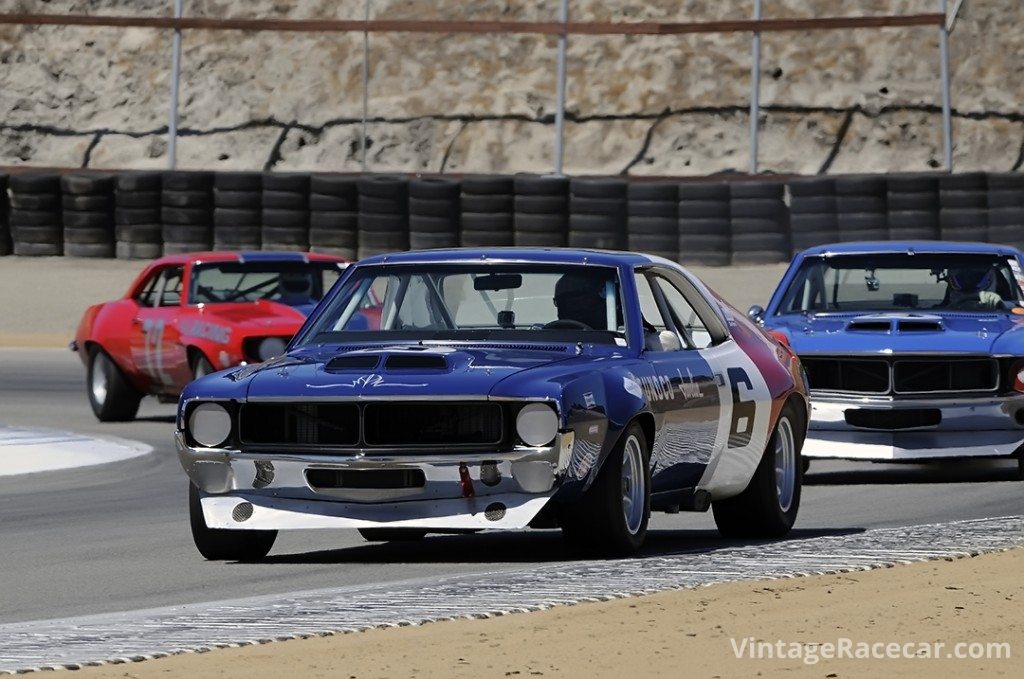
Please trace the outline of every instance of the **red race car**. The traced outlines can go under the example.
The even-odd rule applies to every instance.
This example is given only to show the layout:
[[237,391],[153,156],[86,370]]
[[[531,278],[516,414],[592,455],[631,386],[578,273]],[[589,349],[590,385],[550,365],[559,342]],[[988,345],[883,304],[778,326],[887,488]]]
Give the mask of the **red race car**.
[[211,252],[168,256],[154,261],[139,275],[123,298],[87,308],[70,348],[79,353],[88,370],[87,394],[96,417],[102,421],[124,421],[134,419],[143,396],[154,395],[162,399],[176,399],[185,385],[197,377],[240,364],[264,361],[284,352],[286,344],[347,265],[344,259],[327,255],[289,252]]

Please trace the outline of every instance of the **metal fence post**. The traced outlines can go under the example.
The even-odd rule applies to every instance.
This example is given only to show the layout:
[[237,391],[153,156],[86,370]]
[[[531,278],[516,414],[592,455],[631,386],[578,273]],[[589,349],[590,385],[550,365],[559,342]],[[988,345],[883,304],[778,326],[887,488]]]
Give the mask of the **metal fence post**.
[[[945,169],[949,172],[953,172],[951,109],[951,103],[948,42],[949,32],[948,22],[944,20],[939,29],[940,51],[940,61],[942,100],[942,117],[944,161]],[[939,0],[939,10],[945,18],[947,12],[947,0]]]
[[[168,127],[168,168],[172,170],[176,168],[178,126],[178,114],[179,88],[181,64],[181,42],[182,36],[180,28],[175,28],[172,45],[172,65],[169,120]],[[174,0],[174,17],[180,19],[183,14],[183,0]]]
[[563,32],[559,34],[558,41],[557,64],[557,84],[555,122],[555,152],[554,173],[560,176],[563,172],[564,147],[565,102],[566,98],[566,66],[567,34],[564,29],[568,19],[568,0],[560,0],[559,9],[559,20],[563,25]]
[[[369,85],[369,40],[367,28],[364,25],[363,57],[364,55],[362,78],[362,112],[361,135],[361,166],[364,173],[368,172],[367,148],[368,89]],[[364,19],[368,23],[370,19],[370,0],[365,0],[365,12]]]
[[[761,36],[759,31],[754,31],[752,41],[751,85],[750,118],[750,174],[758,174],[759,115],[760,62],[761,58]],[[762,0],[754,0],[754,12],[753,19],[759,21],[762,17]]]

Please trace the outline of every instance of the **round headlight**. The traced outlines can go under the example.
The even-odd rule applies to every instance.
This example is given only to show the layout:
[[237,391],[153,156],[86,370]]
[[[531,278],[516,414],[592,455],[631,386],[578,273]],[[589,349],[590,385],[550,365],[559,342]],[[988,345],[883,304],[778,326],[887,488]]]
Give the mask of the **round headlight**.
[[266,361],[281,355],[285,352],[286,347],[286,343],[283,339],[276,337],[271,337],[263,339],[258,345],[257,350],[258,358],[262,361]]
[[552,408],[544,404],[536,403],[526,405],[519,411],[516,422],[517,433],[522,441],[530,446],[540,446],[550,443],[557,433],[558,425],[558,417]]
[[198,444],[209,447],[213,447],[223,444],[229,437],[231,430],[231,417],[227,410],[221,405],[214,403],[204,403],[195,407],[190,414],[188,423],[191,436]]

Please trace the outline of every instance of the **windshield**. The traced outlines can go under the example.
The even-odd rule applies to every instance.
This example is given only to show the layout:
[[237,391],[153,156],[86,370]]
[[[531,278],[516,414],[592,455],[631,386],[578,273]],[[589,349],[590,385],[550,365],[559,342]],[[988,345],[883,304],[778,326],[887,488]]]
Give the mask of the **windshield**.
[[445,264],[441,265],[373,266],[357,268],[301,340],[305,342],[334,342],[378,340],[509,340],[610,343],[626,344],[618,273],[615,268],[572,265],[509,265]]
[[315,305],[326,293],[342,273],[338,264],[331,262],[293,262],[224,262],[197,265],[192,271],[189,301],[194,304],[211,304],[253,302],[260,300],[268,300],[296,307]]
[[804,312],[851,312],[925,310],[989,311],[1015,305],[1022,295],[1017,280],[1021,269],[1015,259],[990,255],[962,254],[899,254],[835,256],[806,259],[784,295],[775,315]]

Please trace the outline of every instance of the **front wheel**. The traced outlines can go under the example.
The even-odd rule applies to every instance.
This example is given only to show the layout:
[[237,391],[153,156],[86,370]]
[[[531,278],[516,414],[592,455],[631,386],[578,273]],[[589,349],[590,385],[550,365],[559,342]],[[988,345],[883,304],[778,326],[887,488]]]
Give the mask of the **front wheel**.
[[792,405],[788,403],[782,410],[774,432],[748,487],[736,497],[712,502],[714,519],[720,533],[725,537],[760,538],[780,537],[789,532],[796,520],[801,496],[803,464],[800,451],[802,446],[800,419]]
[[644,544],[650,516],[650,449],[642,428],[634,422],[626,431],[604,464],[592,486],[578,503],[564,507],[560,519],[564,538],[571,547],[584,553],[614,557],[632,555]]
[[89,354],[87,377],[88,387],[87,391],[90,404],[95,415],[100,422],[115,422],[130,421],[135,418],[143,395],[127,379],[108,354],[98,347],[93,347]]
[[216,529],[207,527],[200,500],[199,490],[194,484],[189,483],[189,508],[191,531],[195,545],[202,556],[210,561],[223,560],[246,562],[262,560],[269,552],[277,537],[277,530],[248,530]]

